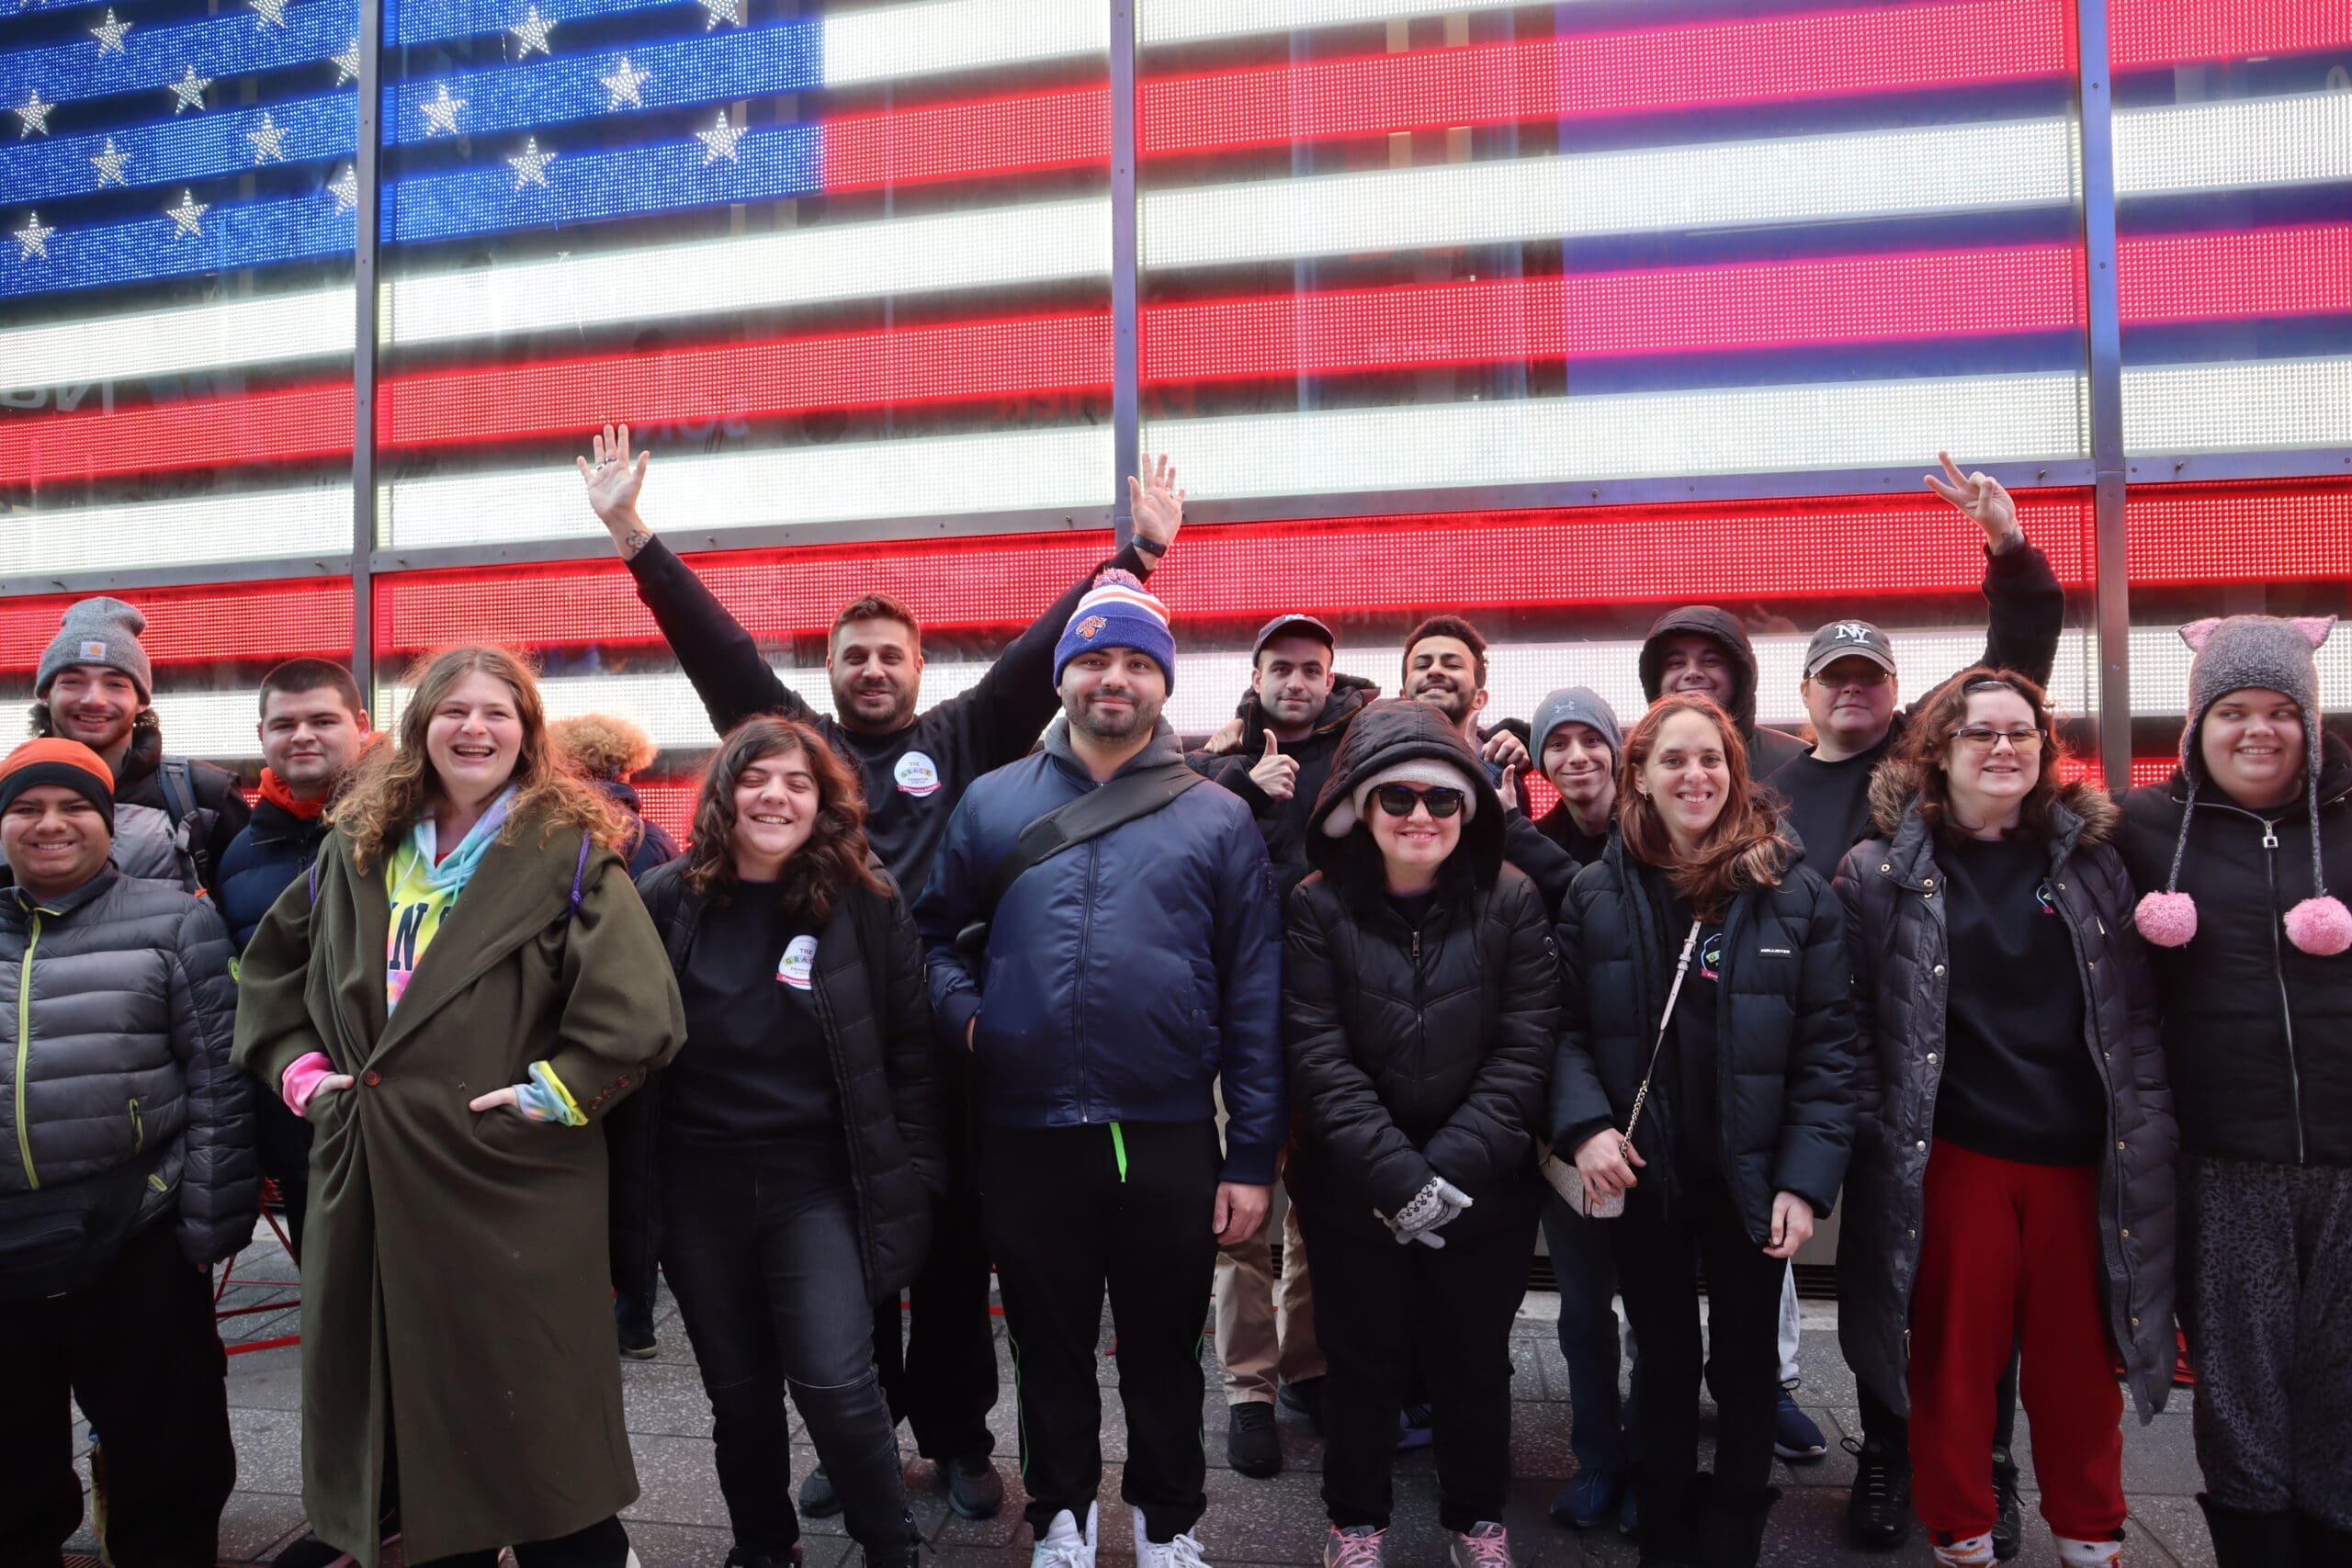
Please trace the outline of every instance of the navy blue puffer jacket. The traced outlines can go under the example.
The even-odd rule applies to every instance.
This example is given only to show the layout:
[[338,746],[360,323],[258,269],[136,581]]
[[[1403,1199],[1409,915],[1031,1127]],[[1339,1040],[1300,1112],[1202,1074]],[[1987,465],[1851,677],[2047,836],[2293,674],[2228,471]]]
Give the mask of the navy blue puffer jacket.
[[[954,811],[915,916],[926,947],[933,1010],[944,1044],[960,1052],[973,1018],[983,1115],[995,1125],[1039,1128],[1118,1122],[1183,1122],[1212,1121],[1219,1081],[1227,1115],[1225,1180],[1269,1184],[1288,1127],[1280,1027],[1282,940],[1271,864],[1249,807],[1221,788],[1193,788],[1156,812],[1054,856],[1018,879],[996,910],[978,976],[955,952],[954,938],[976,915],[997,866],[1027,824],[1098,786],[1069,748],[1067,718],[1057,718],[1038,752],[974,781]],[[1182,760],[1174,734],[1163,721],[1152,742],[1121,772]]]

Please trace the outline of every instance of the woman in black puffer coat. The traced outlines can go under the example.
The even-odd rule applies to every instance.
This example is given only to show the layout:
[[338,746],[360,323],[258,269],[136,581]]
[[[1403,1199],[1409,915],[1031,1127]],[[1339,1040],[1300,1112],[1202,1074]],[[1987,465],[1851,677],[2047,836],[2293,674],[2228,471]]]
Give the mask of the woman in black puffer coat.
[[1441,1524],[1455,1539],[1454,1562],[1509,1563],[1501,1516],[1510,1480],[1510,1330],[1523,1288],[1541,1202],[1535,1145],[1558,1022],[1558,964],[1541,897],[1532,881],[1502,860],[1503,809],[1477,756],[1434,706],[1393,699],[1370,705],[1351,723],[1309,822],[1308,852],[1317,868],[1291,895],[1287,918],[1283,1032],[1300,1142],[1286,1178],[1315,1260],[1317,1334],[1330,1367],[1323,1402],[1331,1562],[1376,1568],[1390,1515],[1389,1467],[1408,1377],[1419,1363],[1440,1431]]
[[661,1267],[676,1296],[715,1416],[715,1461],[736,1542],[729,1562],[790,1562],[799,1532],[789,1493],[788,1388],[868,1563],[912,1565],[920,1540],[909,1513],[893,1421],[875,1371],[871,1303],[894,1299],[919,1269],[945,1178],[943,1101],[919,942],[904,902],[869,856],[858,779],[811,728],[786,719],[760,716],[729,731],[703,780],[689,853],[650,873],[639,889],[676,972],[687,1037],[674,1064],[650,1077],[609,1133],[635,1190],[659,1192]]
[[[1572,884],[1559,924],[1565,987],[1564,1028],[1549,1106],[1555,1144],[1573,1153],[1591,1205],[1623,1198],[1623,1215],[1610,1221],[1625,1304],[1642,1351],[1634,1421],[1645,1564],[1754,1565],[1761,1552],[1779,1392],[1778,1322],[1786,1264],[1830,1211],[1844,1176],[1853,1122],[1852,1032],[1843,915],[1825,881],[1791,861],[1772,807],[1754,790],[1737,728],[1710,698],[1687,692],[1661,697],[1628,737],[1620,770],[1620,836]],[[1713,1485],[1702,1499],[1694,1468],[1702,1361],[1721,1413]],[[1704,1262],[1713,1354],[1702,1357],[1697,1269]],[[1645,1078],[1649,1086],[1631,1143],[1623,1136]]]
[[1897,753],[1871,782],[1877,836],[1849,852],[1836,883],[1846,907],[1860,1050],[1856,1078],[1861,1105],[1838,1262],[1841,1345],[1882,1429],[1898,1436],[1907,1409],[1916,1504],[1943,1563],[1991,1563],[1998,1503],[1983,1458],[1995,1440],[1995,1385],[2017,1344],[2044,1516],[2069,1568],[2112,1562],[2123,1522],[2121,1399],[2109,1368],[2118,1349],[2144,1422],[2165,1406],[2173,1368],[2174,1168],[2178,1140],[2155,1018],[2154,978],[2133,921],[2133,890],[2113,840],[2120,813],[2095,786],[2060,784],[2054,720],[2040,688],[2020,675],[1978,668],[1950,681],[1923,705]]

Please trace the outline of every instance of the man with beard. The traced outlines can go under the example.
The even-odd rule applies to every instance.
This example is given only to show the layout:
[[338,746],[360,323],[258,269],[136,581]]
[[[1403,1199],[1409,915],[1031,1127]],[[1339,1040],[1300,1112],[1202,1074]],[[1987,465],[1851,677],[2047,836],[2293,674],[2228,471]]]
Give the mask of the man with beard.
[[160,725],[153,710],[153,665],[138,637],[147,625],[140,610],[116,598],[96,596],[70,605],[38,668],[31,728],[35,736],[69,739],[88,747],[107,763],[115,780],[114,863],[125,875],[172,882],[187,892],[217,892],[217,867],[251,813],[232,774],[209,764],[164,753]]
[[[1187,761],[1249,805],[1273,863],[1282,903],[1311,870],[1306,856],[1306,824],[1351,720],[1378,694],[1373,682],[1336,673],[1336,638],[1325,622],[1301,612],[1279,615],[1260,630],[1254,645],[1251,686],[1237,718],[1236,755],[1220,754],[1215,745]],[[1218,1254],[1215,1284],[1216,1346],[1224,1372],[1228,1410],[1227,1456],[1231,1469],[1259,1479],[1280,1473],[1283,1459],[1273,1419],[1276,1404],[1319,1425],[1324,1361],[1315,1335],[1311,1276],[1295,1209],[1284,1209],[1282,1272],[1274,1276],[1271,1224]],[[1260,737],[1264,750],[1249,755]]]
[[[1054,643],[1095,575],[1091,570],[1005,649],[994,665],[967,692],[917,713],[924,661],[919,625],[909,606],[886,593],[868,593],[842,607],[829,636],[826,665],[836,713],[819,714],[775,674],[752,637],[685,564],[652,535],[637,508],[650,453],[631,453],[629,426],[620,424],[593,438],[594,463],[577,458],[591,504],[720,735],[751,716],[775,713],[813,726],[862,776],[870,844],[910,898],[924,886],[949,817],[972,780],[1025,756],[1054,713]],[[957,1059],[949,1065],[951,1185],[933,1228],[931,1252],[912,1286],[904,1348],[898,1308],[877,1309],[875,1325],[878,1366],[894,1414],[910,1424],[920,1455],[936,1461],[954,1512],[968,1519],[993,1517],[1002,1506],[1003,1484],[990,1460],[995,1441],[985,1420],[999,1392],[986,1252],[971,1166],[968,1107],[973,1090]],[[1133,540],[1107,564],[1146,578],[1179,534],[1184,498],[1164,457],[1144,479],[1131,479]],[[802,1511],[820,1517],[840,1510],[822,1468],[810,1474],[799,1495]]]
[[[1091,1568],[1099,1538],[1094,1505],[1102,1470],[1097,1349],[1104,1292],[1113,1305],[1128,1447],[1122,1480],[1139,1568],[1201,1568],[1192,1529],[1205,1509],[1200,1345],[1217,1246],[1238,1243],[1261,1224],[1287,1123],[1280,1034],[1281,947],[1271,864],[1249,810],[1238,797],[1185,773],[1174,731],[1161,719],[1176,651],[1164,607],[1126,573],[1110,571],[1080,601],[1055,650],[1054,677],[1064,709],[1036,754],[977,780],[956,807],[915,916],[927,946],[933,1015],[944,1042],[980,1065],[985,1217],[1018,1365],[1022,1461],[1038,1568]],[[1037,860],[1006,884],[999,871],[1032,823],[1139,773],[1164,782],[1149,811]],[[1227,1118],[1220,1152],[1216,1103],[1220,1089]]]

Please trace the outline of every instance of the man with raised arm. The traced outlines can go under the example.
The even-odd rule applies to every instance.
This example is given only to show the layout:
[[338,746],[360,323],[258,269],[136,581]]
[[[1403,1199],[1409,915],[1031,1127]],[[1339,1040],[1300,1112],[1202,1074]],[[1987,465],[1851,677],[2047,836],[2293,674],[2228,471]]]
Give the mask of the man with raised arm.
[[[974,779],[1025,756],[1059,707],[1054,688],[1054,644],[1101,567],[1091,569],[1005,649],[992,667],[965,693],[917,712],[924,661],[919,625],[906,604],[886,593],[868,593],[842,607],[829,637],[826,663],[835,712],[819,714],[776,675],[752,636],[682,560],[656,537],[639,510],[650,453],[632,450],[628,425],[609,426],[592,439],[593,459],[576,459],[591,503],[720,735],[748,716],[775,712],[812,725],[863,777],[870,843],[910,900],[925,886],[949,817]],[[894,1413],[910,1422],[920,1455],[936,1461],[952,1510],[967,1518],[991,1517],[1001,1507],[1004,1486],[990,1460],[994,1443],[986,1420],[998,1391],[987,1255],[972,1169],[967,1071],[951,1077],[950,1156],[955,1171],[923,1270],[914,1282],[903,1359],[896,1308],[877,1311],[875,1344]],[[1105,563],[1146,578],[1181,530],[1183,497],[1166,457],[1129,482],[1135,520],[1131,542]],[[819,1468],[801,1490],[802,1511],[822,1517],[840,1509],[829,1481]]]

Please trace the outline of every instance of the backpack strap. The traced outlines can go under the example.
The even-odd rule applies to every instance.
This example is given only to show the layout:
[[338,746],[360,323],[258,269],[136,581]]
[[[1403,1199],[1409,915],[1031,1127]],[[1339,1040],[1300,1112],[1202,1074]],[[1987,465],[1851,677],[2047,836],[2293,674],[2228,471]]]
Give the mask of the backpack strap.
[[210,886],[212,875],[209,851],[198,829],[199,808],[189,759],[180,756],[162,757],[156,776],[166,816],[173,824],[172,837],[175,849],[187,867],[193,883],[186,891],[200,893]]
[[593,836],[583,831],[570,893],[570,898],[565,919],[569,920],[577,915],[582,900],[584,874],[594,843]]

